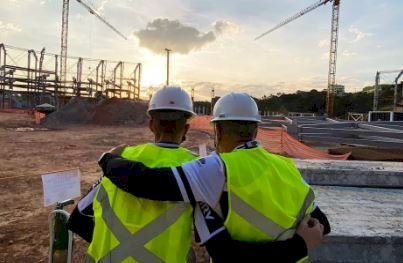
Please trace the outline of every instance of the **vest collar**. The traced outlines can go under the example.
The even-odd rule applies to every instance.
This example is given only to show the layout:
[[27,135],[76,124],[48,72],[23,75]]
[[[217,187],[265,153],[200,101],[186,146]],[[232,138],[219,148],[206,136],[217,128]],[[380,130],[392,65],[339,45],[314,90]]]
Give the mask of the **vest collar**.
[[171,142],[164,142],[163,141],[159,142],[153,143],[157,146],[165,148],[178,148],[180,147],[179,144]]
[[241,149],[250,149],[258,147],[262,146],[261,145],[257,140],[251,140],[253,141],[249,141],[243,144],[239,145],[235,148],[234,149],[234,150]]

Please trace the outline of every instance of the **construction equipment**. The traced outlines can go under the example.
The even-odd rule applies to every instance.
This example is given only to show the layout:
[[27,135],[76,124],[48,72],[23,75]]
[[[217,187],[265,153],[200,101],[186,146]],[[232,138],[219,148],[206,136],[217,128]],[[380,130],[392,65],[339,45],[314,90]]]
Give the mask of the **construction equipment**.
[[331,31],[330,46],[329,61],[328,86],[327,90],[326,107],[327,114],[331,116],[333,115],[334,99],[334,88],[335,84],[337,52],[338,32],[339,15],[340,5],[340,0],[320,0],[320,1],[306,8],[294,15],[285,20],[274,27],[255,38],[257,40],[268,34],[289,23],[304,15],[329,2],[333,2],[332,16]]
[[[60,79],[63,84],[66,80],[67,64],[67,53],[68,47],[67,43],[68,37],[68,24],[69,8],[69,4],[70,0],[63,0],[62,22],[61,43],[60,67]],[[88,10],[90,14],[94,15],[101,21],[111,29],[126,40],[128,39],[119,31],[107,21],[95,10],[86,4],[81,0],[75,0],[82,5]]]

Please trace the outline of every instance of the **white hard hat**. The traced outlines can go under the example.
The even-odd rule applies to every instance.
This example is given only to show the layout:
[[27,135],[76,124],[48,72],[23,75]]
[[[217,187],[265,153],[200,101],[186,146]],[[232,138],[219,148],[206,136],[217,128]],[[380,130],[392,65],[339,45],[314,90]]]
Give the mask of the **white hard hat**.
[[192,115],[197,115],[193,111],[193,103],[190,96],[186,91],[179,87],[168,86],[159,90],[154,94],[150,100],[149,105],[147,112],[161,110],[174,110],[186,112]]
[[245,93],[232,92],[225,95],[218,100],[214,106],[213,113],[213,117],[212,122],[231,120],[261,122],[261,119],[256,102],[247,94]]

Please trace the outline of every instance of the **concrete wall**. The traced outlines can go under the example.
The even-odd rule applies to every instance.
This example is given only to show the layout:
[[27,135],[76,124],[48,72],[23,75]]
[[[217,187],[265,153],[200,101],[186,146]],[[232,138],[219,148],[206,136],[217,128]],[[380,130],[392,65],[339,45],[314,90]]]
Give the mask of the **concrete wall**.
[[365,237],[343,236],[329,236],[319,248],[311,253],[310,258],[310,262],[333,263],[349,263],[368,262],[391,263],[403,263],[403,237]]
[[313,186],[316,196],[316,203],[327,216],[329,220],[332,230],[330,234],[325,238],[325,242],[316,250],[311,253],[311,258],[312,262],[377,262],[403,263],[403,189],[385,189],[358,187]]
[[389,162],[350,161],[308,160],[294,160],[302,175],[309,184],[316,185],[354,186],[369,187],[380,187],[403,188],[403,163]]

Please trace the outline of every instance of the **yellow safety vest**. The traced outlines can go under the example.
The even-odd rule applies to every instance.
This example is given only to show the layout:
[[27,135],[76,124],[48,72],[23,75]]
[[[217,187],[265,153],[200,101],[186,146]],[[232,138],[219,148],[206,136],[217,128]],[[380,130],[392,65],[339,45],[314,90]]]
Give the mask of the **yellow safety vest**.
[[[98,192],[93,204],[95,224],[93,239],[88,249],[89,261],[98,262],[138,262],[142,263],[163,262],[187,262],[187,254],[191,247],[192,231],[192,207],[184,202],[159,202],[136,197],[116,187],[108,178],[104,177],[101,182]],[[124,158],[141,162],[150,167],[178,166],[197,157],[184,148],[164,148],[151,143],[132,147],[127,147],[122,154]]]
[[[238,149],[228,153],[220,154],[226,168],[229,205],[228,214],[224,224],[233,239],[252,242],[285,240],[292,237],[295,233],[298,224],[307,214],[313,211],[314,193],[308,184],[304,181],[294,163],[291,159],[269,153],[259,146],[251,149]],[[298,262],[304,262],[305,258]]]

